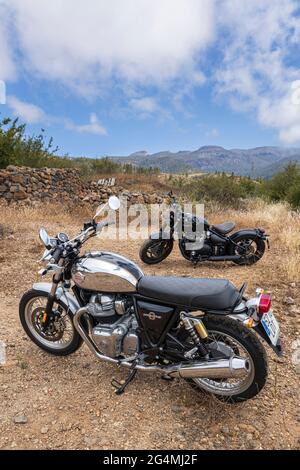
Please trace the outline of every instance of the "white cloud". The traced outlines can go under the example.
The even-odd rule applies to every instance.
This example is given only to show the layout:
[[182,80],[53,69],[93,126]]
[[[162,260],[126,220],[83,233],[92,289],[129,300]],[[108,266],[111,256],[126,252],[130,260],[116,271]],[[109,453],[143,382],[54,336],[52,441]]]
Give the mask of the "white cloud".
[[0,0],[0,55],[0,80],[4,80],[13,79],[16,77],[16,68],[13,59],[12,49],[9,44],[11,37],[8,26],[9,20],[9,13],[6,7],[6,1]]
[[131,107],[139,112],[149,114],[156,112],[158,109],[158,105],[156,101],[153,97],[144,97],[140,98],[134,98],[130,100],[130,105]]
[[6,104],[6,85],[4,81],[2,80],[0,80],[0,104]]
[[[187,96],[206,81],[210,81],[219,96],[224,96],[227,102],[239,112],[252,113],[260,124],[276,130],[282,142],[289,144],[300,142],[300,106],[295,99],[295,91],[292,87],[300,78],[300,68],[295,59],[299,58],[300,30],[300,18],[294,13],[300,3],[296,0],[192,0],[109,0],[54,0],[50,2],[37,0],[0,0],[0,79],[13,79],[19,71],[26,71],[28,75],[62,84],[82,95],[112,97],[115,105],[115,93],[121,93],[118,105],[126,102],[130,109],[140,116],[161,115],[161,110],[172,108],[188,116],[189,112],[185,105]],[[93,116],[94,122],[81,126],[73,126],[80,132],[93,132],[104,136],[105,130]],[[18,68],[12,60],[18,56]]]
[[81,133],[86,133],[103,136],[107,134],[107,130],[103,127],[95,113],[90,113],[89,123],[80,125],[75,123],[71,120],[63,117],[57,117],[46,114],[44,110],[38,106],[21,100],[14,96],[8,96],[7,100],[7,104],[11,110],[14,116],[18,117],[23,122],[30,124],[43,124],[47,123],[48,125],[57,124],[62,125],[66,128]]
[[90,117],[89,122],[88,124],[78,125],[71,121],[65,121],[65,124],[68,129],[73,130],[80,133],[86,133],[103,136],[107,135],[107,130],[103,127],[99,121],[97,116],[95,113],[91,113]]
[[216,74],[216,78],[218,85],[218,92],[225,95],[234,109],[243,112],[253,112],[261,125],[277,130],[279,137],[283,143],[289,144],[300,142],[300,106],[296,104],[299,97],[297,86],[300,75],[300,67],[292,64],[290,54],[295,58],[299,52],[300,26],[300,18],[294,15],[298,6],[295,0],[253,0],[245,2],[238,0],[225,0],[219,12],[219,34],[223,33],[224,40],[222,46],[224,54],[224,59]]
[[33,124],[42,123],[48,121],[48,118],[45,112],[39,107],[33,104],[25,102],[21,100],[14,96],[8,96],[7,101],[8,106],[12,111],[15,116],[20,118],[24,122],[29,124]]
[[70,85],[79,86],[81,90],[93,84],[100,88],[112,77],[136,82],[138,84],[161,84],[180,76],[186,80],[195,79],[196,57],[213,39],[214,31],[213,12],[215,0],[165,0],[161,2],[150,0],[112,0],[54,0],[48,2],[37,0],[7,0],[7,7],[13,12],[15,29],[22,52],[24,61],[28,69],[47,79],[59,80]]

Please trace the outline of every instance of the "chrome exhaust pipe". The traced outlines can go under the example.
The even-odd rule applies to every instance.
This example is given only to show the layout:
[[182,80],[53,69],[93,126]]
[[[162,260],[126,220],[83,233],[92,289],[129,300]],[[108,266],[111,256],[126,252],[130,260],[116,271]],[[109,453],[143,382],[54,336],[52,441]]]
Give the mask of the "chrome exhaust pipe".
[[249,361],[237,356],[234,356],[229,359],[222,359],[196,363],[192,364],[182,364],[178,367],[174,365],[174,370],[169,371],[166,375],[171,377],[190,378],[227,378],[240,377],[249,372],[250,366]]
[[[249,372],[250,366],[249,361],[238,356],[234,356],[229,359],[212,360],[210,361],[187,364],[182,363],[170,366],[136,365],[136,369],[147,372],[158,372],[168,377],[189,378],[225,378],[240,377]],[[96,344],[91,337],[91,325],[88,319],[88,326],[89,334],[86,333],[81,323],[81,319],[83,315],[88,314],[88,310],[84,307],[79,309],[74,316],[74,326],[89,348],[96,356],[99,360],[120,365],[126,367],[132,367],[132,363],[125,361],[112,358],[101,354]]]

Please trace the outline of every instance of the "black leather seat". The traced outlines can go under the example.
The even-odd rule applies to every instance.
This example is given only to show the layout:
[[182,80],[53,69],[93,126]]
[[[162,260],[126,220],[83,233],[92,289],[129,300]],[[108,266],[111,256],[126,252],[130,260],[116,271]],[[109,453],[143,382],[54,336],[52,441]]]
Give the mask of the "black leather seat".
[[138,294],[168,303],[193,308],[219,310],[227,310],[233,307],[237,302],[240,296],[239,292],[236,288],[230,281],[222,279],[189,278],[179,277],[144,276],[140,280],[137,287]]
[[212,225],[211,228],[223,235],[225,235],[229,233],[235,228],[236,224],[231,222],[224,222],[226,223],[216,225]]

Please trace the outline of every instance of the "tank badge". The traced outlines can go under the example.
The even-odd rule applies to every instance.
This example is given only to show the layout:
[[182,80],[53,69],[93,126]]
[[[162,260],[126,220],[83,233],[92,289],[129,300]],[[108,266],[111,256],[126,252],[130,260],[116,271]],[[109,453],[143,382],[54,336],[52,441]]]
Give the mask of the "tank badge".
[[154,312],[150,312],[148,313],[144,313],[143,315],[144,317],[148,317],[150,321],[151,320],[154,321],[154,320],[163,318],[159,315],[158,315]]

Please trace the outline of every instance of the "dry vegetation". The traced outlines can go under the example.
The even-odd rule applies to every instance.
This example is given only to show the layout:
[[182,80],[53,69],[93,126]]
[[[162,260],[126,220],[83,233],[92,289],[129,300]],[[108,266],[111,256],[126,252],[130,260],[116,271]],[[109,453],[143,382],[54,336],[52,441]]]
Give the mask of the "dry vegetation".
[[[236,221],[239,227],[262,226],[270,233],[271,251],[254,267],[242,267],[231,264],[199,264],[196,269],[181,257],[176,249],[166,261],[155,267],[142,267],[147,274],[184,275],[203,277],[227,277],[239,286],[245,281],[249,281],[248,294],[253,294],[255,287],[260,286],[272,291],[274,310],[280,321],[287,354],[281,360],[268,350],[270,373],[267,386],[255,400],[234,406],[222,404],[203,394],[197,394],[186,384],[178,380],[169,383],[147,374],[140,374],[122,397],[116,396],[110,384],[112,376],[122,379],[125,373],[110,365],[97,362],[85,346],[72,356],[64,358],[49,357],[27,339],[18,322],[18,304],[20,296],[35,281],[38,268],[36,261],[43,250],[38,240],[38,229],[44,224],[52,235],[62,230],[75,234],[89,214],[67,212],[60,207],[25,208],[21,209],[1,207],[0,258],[1,281],[0,300],[0,339],[7,343],[7,364],[0,367],[0,448],[9,449],[47,448],[156,449],[234,449],[299,448],[299,377],[291,360],[292,342],[299,337],[300,310],[298,306],[300,299],[299,251],[300,215],[292,212],[283,204],[268,205],[262,202],[252,201],[244,211],[226,211],[216,206],[209,209],[208,219],[215,223],[227,220]],[[116,251],[138,262],[138,242],[102,240],[98,238],[85,247]],[[24,414],[26,424],[16,424],[14,418]]]

